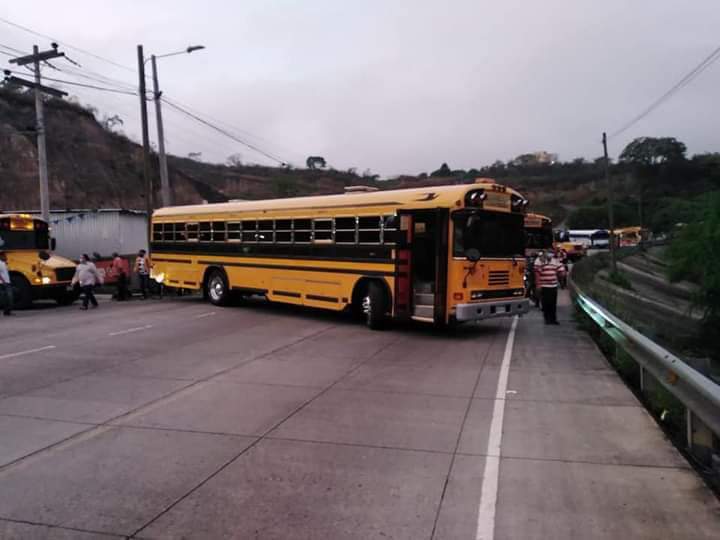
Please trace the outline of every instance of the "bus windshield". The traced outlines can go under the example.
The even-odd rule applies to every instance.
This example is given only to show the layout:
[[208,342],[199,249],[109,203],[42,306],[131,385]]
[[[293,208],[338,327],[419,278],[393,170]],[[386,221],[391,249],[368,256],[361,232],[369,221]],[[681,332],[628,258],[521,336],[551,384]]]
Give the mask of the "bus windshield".
[[542,227],[544,228],[526,228],[526,247],[532,249],[551,249],[553,244],[553,237],[552,230],[549,228]]
[[49,238],[47,229],[43,230],[9,230],[5,228],[0,228],[0,250],[45,250],[49,249]]
[[493,258],[523,256],[525,246],[524,219],[522,214],[482,211],[460,211],[453,214],[454,230],[454,244],[453,256],[458,257],[464,257],[466,250],[473,248],[478,249],[482,257]]

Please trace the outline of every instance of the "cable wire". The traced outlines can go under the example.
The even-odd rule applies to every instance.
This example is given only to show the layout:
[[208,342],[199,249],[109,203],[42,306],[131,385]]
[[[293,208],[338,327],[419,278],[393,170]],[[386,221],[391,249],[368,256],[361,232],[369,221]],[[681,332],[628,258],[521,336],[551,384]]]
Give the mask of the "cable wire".
[[278,157],[265,151],[250,143],[241,139],[235,135],[190,112],[179,106],[161,97],[162,101],[172,108],[182,113],[200,123],[214,130],[239,143],[253,150],[285,167],[286,162]]
[[635,117],[616,131],[611,133],[608,137],[611,139],[623,133],[642,120],[669,99],[680,90],[689,84],[716,61],[720,56],[720,47],[718,47],[666,92]]
[[47,39],[62,45],[65,47],[97,59],[108,63],[122,69],[136,73],[137,70],[128,66],[124,65],[102,56],[96,54],[84,49],[74,46],[50,36],[33,30],[27,27],[11,21],[0,16],[0,21],[8,25],[42,38]]

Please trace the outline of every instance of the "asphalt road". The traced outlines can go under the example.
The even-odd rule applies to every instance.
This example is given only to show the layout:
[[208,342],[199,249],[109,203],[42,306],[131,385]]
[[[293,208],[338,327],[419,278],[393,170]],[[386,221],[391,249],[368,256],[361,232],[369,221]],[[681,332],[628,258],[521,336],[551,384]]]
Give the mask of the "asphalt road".
[[442,333],[423,326],[402,326],[376,333],[338,314],[265,304],[220,309],[193,298],[118,303],[103,302],[98,310],[82,312],[75,307],[38,309],[0,320],[0,538],[92,539],[113,537],[162,538],[312,539],[369,538],[421,539],[720,538],[719,503],[669,442],[589,340],[573,326],[567,305],[561,308],[561,327],[545,327],[536,312],[517,321],[495,320]]

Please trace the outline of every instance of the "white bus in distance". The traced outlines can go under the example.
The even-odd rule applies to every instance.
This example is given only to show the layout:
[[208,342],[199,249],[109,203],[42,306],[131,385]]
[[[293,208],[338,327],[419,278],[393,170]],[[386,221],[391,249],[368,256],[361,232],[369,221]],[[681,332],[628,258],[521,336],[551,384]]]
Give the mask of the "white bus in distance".
[[593,249],[607,249],[609,245],[610,232],[605,229],[594,229],[592,230],[569,230],[568,235],[571,242],[577,242],[583,244],[586,248]]

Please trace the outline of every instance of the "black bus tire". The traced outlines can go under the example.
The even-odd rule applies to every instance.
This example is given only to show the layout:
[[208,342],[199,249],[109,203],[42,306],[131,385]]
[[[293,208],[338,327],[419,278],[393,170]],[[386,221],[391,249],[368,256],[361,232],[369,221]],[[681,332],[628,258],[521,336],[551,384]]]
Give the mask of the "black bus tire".
[[22,276],[17,274],[13,274],[10,276],[13,289],[13,303],[15,308],[24,309],[31,307],[33,298],[31,284]]
[[386,295],[383,289],[378,283],[370,282],[367,287],[362,300],[362,307],[366,323],[368,327],[374,330],[378,330],[383,329],[385,325],[388,306]]
[[224,272],[218,269],[212,269],[208,274],[205,283],[205,295],[213,305],[222,306],[226,306],[230,301],[231,296],[226,276]]

